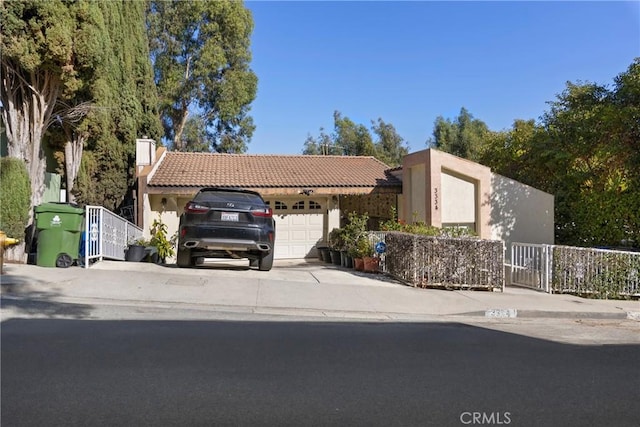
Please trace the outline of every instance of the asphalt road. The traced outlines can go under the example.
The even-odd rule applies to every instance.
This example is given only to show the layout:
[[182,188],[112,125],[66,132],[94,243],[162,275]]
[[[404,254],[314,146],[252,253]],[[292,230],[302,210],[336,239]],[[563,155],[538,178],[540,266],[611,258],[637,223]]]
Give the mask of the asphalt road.
[[454,426],[465,425],[564,426],[637,426],[640,421],[640,408],[638,404],[640,345],[583,346],[563,344],[474,326],[452,323],[334,323],[223,321],[118,321],[14,319],[2,322],[1,412],[2,426],[164,426],[168,425],[315,426]]

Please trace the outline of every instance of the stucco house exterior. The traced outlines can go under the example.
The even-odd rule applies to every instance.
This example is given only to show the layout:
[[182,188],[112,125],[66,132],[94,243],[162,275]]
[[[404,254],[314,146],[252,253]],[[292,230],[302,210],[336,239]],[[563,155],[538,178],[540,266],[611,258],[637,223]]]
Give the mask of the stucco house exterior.
[[472,228],[481,238],[532,243],[553,243],[553,196],[507,178],[494,174],[485,166],[432,149],[424,150],[406,155],[402,167],[392,169],[373,157],[347,156],[269,155],[248,155],[170,152],[163,148],[156,149],[154,140],[137,140],[137,190],[136,213],[137,223],[147,234],[154,219],[160,218],[168,226],[169,236],[177,231],[180,216],[185,205],[200,188],[217,186],[245,188],[258,191],[272,207],[276,221],[275,259],[316,257],[316,246],[326,243],[329,231],[344,224],[346,213],[352,211],[370,214],[370,227],[375,228],[379,221],[390,218],[392,206],[397,210],[399,219],[409,222],[420,221],[436,226],[456,226]]
[[506,248],[513,242],[540,244],[554,244],[554,197],[550,194],[494,173],[486,166],[433,149],[408,154],[404,159],[402,169],[402,181],[403,185],[401,217],[408,221],[421,221],[437,227],[454,226],[468,227],[476,232],[481,238],[505,241]]

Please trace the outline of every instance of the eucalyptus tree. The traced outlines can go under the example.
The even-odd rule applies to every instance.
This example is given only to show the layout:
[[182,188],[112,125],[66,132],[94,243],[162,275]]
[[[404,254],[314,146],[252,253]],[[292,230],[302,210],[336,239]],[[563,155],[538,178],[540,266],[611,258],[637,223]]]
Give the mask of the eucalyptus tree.
[[197,116],[195,117],[189,117],[185,125],[185,128],[182,137],[184,144],[184,151],[191,152],[210,152],[209,138],[206,129],[206,125],[201,117]]
[[83,0],[71,2],[59,0],[16,0],[2,2],[0,13],[2,25],[2,117],[6,128],[9,156],[20,158],[27,163],[32,187],[31,205],[36,206],[42,201],[46,163],[43,139],[44,135],[59,162],[61,172],[65,175],[67,192],[73,191],[79,202],[101,204],[112,209],[122,200],[132,180],[135,139],[146,134],[151,137],[158,136],[160,128],[157,116],[156,97],[146,35],[144,3],[121,1],[106,2]]
[[376,121],[372,121],[371,129],[378,139],[374,142],[371,131],[366,126],[356,123],[338,111],[334,111],[334,130],[333,134],[327,134],[322,127],[317,138],[309,135],[304,143],[303,154],[339,155],[356,156],[372,156],[391,166],[396,166],[402,163],[402,158],[409,152],[403,138],[397,132],[394,126],[380,118]]
[[160,110],[166,138],[172,141],[175,149],[184,151],[187,143],[183,137],[190,113],[195,110],[205,123],[210,136],[212,150],[224,152],[245,152],[255,129],[252,118],[248,114],[257,90],[257,77],[250,68],[250,37],[253,30],[253,21],[250,11],[239,1],[217,0],[183,1],[171,0],[150,1],[147,19],[155,80],[160,98]]
[[308,135],[304,143],[303,154],[308,155],[338,155],[342,154],[341,150],[335,144],[331,136],[325,132],[326,131],[321,126],[319,136],[316,138],[310,135]]
[[459,114],[454,120],[446,119],[441,116],[437,117],[434,124],[433,136],[428,142],[428,144],[438,149],[460,157],[472,160],[478,159],[484,143],[489,134],[489,130],[486,124],[482,121],[474,118],[466,108],[462,107]]
[[373,133],[377,136],[377,140],[375,143],[376,153],[376,157],[389,166],[397,166],[402,164],[402,159],[408,154],[409,149],[404,140],[397,132],[394,126],[390,123],[386,123],[382,118],[378,118],[377,122],[372,121],[372,127]]
[[8,142],[8,155],[26,161],[32,188],[31,206],[39,205],[43,197],[46,160],[43,148],[43,137],[48,128],[57,120],[82,113],[64,102],[72,100],[91,78],[95,66],[102,58],[101,52],[103,28],[99,9],[96,3],[87,1],[69,2],[58,0],[43,1],[31,0],[2,1],[0,3],[1,38],[0,42],[1,58],[1,89],[2,115]]
[[334,145],[338,147],[344,155],[361,156],[374,156],[376,153],[371,134],[365,125],[357,124],[347,117],[343,117],[339,111],[334,111]]

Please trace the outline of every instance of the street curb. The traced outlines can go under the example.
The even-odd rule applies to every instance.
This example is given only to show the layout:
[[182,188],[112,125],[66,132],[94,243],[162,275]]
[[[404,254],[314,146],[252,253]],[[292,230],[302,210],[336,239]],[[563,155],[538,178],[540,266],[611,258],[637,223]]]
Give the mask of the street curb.
[[504,309],[491,309],[487,310],[461,313],[457,315],[463,316],[493,318],[501,319],[516,318],[541,318],[558,319],[562,318],[569,319],[595,319],[618,320],[629,320],[640,321],[640,312],[582,312],[560,311],[532,310]]
[[200,304],[179,302],[127,300],[102,298],[82,298],[66,297],[49,299],[27,298],[19,295],[3,294],[2,299],[36,302],[34,303],[48,303],[55,302],[65,304],[88,305],[93,304],[98,305],[144,307],[160,309],[169,309],[179,307],[187,309],[212,312],[248,314],[311,317],[327,319],[386,321],[431,321],[439,319],[474,317],[489,319],[513,319],[518,318],[541,319],[563,319],[625,320],[640,321],[640,312],[576,312],[533,310],[499,309],[460,313],[444,313],[440,314],[426,313],[404,313],[338,310],[332,309],[317,309],[285,307],[249,306],[212,304]]

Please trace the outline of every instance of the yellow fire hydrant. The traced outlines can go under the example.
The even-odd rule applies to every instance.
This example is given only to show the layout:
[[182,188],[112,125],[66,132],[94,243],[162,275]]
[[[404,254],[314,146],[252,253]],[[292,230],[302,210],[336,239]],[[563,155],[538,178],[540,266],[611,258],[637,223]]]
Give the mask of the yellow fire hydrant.
[[4,254],[5,247],[13,245],[19,243],[19,239],[11,238],[6,236],[6,234],[2,231],[0,231],[0,274],[3,274]]

